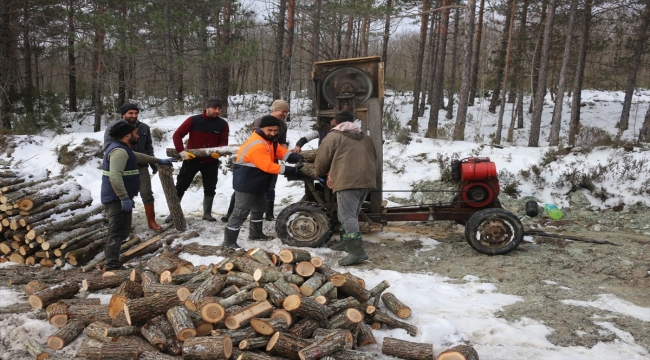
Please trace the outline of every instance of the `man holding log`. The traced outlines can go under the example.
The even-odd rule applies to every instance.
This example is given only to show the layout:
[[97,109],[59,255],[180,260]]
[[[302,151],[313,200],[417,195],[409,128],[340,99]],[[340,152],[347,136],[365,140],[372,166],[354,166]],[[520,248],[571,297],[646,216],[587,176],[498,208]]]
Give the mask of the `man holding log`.
[[[177,177],[176,188],[179,199],[183,198],[184,192],[188,189],[197,173],[200,172],[202,176],[204,196],[203,201],[203,220],[216,221],[211,213],[217,185],[220,153],[214,152],[210,156],[198,157],[192,153],[192,149],[219,147],[228,145],[229,126],[225,119],[219,117],[222,106],[221,100],[214,98],[209,98],[206,103],[204,113],[187,118],[175,132],[173,136],[174,146],[184,161]],[[189,134],[186,149],[183,144],[183,138]],[[165,222],[173,221],[171,213],[165,220]]]
[[101,190],[101,200],[106,208],[106,215],[108,219],[108,231],[105,251],[106,263],[105,270],[113,270],[122,268],[119,260],[121,243],[127,238],[131,230],[132,212],[134,205],[133,198],[138,195],[140,181],[138,164],[171,164],[173,159],[159,159],[149,155],[135,152],[130,148],[139,142],[138,127],[128,122],[118,122],[111,127],[110,136],[117,140],[111,143],[105,151],[102,168],[103,170]]
[[342,266],[346,266],[356,264],[369,259],[363,248],[361,234],[359,230],[358,216],[361,210],[362,205],[370,190],[376,188],[375,167],[376,154],[371,138],[364,134],[359,127],[353,124],[354,116],[350,111],[345,110],[335,114],[335,121],[336,125],[322,142],[316,153],[315,169],[321,183],[325,184],[335,192],[337,197],[337,212],[338,218],[345,232],[342,239],[349,254],[337,263]]
[[[132,151],[154,156],[154,152],[151,133],[149,126],[143,123],[138,120],[139,110],[138,105],[131,103],[126,103],[121,106],[120,111],[122,118],[120,121],[126,121],[136,126],[138,130],[139,140],[137,144],[133,145]],[[138,164],[140,180],[140,187],[139,192],[142,199],[149,228],[157,231],[162,229],[155,221],[154,198],[151,183],[151,178],[148,168],[151,165],[152,173],[156,174],[158,170],[156,164],[145,164]],[[104,138],[104,151],[108,148],[113,141],[119,141],[110,136],[111,129],[116,123],[110,125],[105,129]]]
[[262,118],[258,127],[244,144],[239,149],[235,162],[233,174],[233,187],[235,191],[235,206],[226,226],[223,245],[233,248],[238,248],[237,239],[242,225],[250,213],[251,217],[250,224],[249,240],[256,240],[263,241],[272,239],[263,233],[263,214],[265,210],[265,194],[268,190],[273,178],[279,174],[299,176],[301,165],[294,167],[277,164],[277,160],[284,160],[290,163],[297,163],[301,161],[302,157],[289,151],[285,148],[278,145],[278,133],[281,121],[270,114]]

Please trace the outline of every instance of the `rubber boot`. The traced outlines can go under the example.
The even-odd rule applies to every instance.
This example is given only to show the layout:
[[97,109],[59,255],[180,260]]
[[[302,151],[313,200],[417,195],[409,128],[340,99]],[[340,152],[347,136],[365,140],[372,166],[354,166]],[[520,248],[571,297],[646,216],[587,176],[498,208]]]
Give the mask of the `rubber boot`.
[[357,264],[364,261],[368,259],[368,255],[364,252],[361,235],[360,233],[351,233],[344,236],[344,243],[346,244],[347,248],[349,254],[343,258],[338,261],[338,265],[343,266],[347,266]]
[[211,215],[213,202],[214,201],[214,197],[209,197],[205,196],[203,200],[203,209],[204,213],[202,219],[208,221],[215,222],[218,220],[215,218]]
[[[167,223],[171,223],[173,221],[173,217],[171,213],[165,218],[164,222]],[[182,197],[183,196],[179,197],[179,204],[182,199]]]
[[345,230],[342,225],[341,225],[339,229],[339,237],[340,241],[335,243],[330,246],[330,249],[338,251],[346,251],[347,253],[347,247],[343,239],[345,235]]
[[236,249],[241,247],[237,244],[237,240],[240,230],[233,230],[226,228],[225,227],[224,240],[221,246],[229,247],[235,249]]
[[250,224],[249,240],[260,241],[265,241],[272,240],[273,238],[264,234],[263,231],[263,223],[261,220],[254,223],[251,219]]
[[155,220],[155,217],[154,204],[144,204],[145,212],[149,228],[154,229],[152,230],[158,231],[162,229],[162,227],[157,224]]
[[230,202],[227,212],[227,213],[225,216],[221,217],[221,221],[225,223],[227,223],[234,209],[235,203],[235,193],[232,194]]
[[273,221],[275,220],[273,212],[274,210],[274,200],[266,200],[266,207],[265,216],[265,220],[269,221]]

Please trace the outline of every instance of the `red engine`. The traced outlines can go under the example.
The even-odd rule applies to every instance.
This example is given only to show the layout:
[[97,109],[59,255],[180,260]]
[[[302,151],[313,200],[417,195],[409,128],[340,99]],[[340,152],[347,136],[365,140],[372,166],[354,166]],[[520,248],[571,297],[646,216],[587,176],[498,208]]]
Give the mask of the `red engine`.
[[498,180],[498,176],[495,163],[490,161],[486,156],[482,158],[470,158],[452,161],[452,178],[460,181],[459,185],[460,201],[461,206],[465,207],[480,208],[497,206],[498,202],[497,196],[500,192]]

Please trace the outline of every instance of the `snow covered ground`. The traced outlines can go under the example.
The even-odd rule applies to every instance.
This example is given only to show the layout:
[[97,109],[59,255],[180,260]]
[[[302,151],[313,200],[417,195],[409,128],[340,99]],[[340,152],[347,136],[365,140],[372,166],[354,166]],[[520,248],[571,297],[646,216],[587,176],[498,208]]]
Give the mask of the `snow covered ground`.
[[[407,320],[419,328],[418,337],[410,337],[402,329],[375,331],[378,344],[367,349],[380,355],[382,339],[389,336],[411,341],[433,343],[436,354],[446,348],[461,343],[473,344],[483,360],[513,358],[546,359],[650,359],[648,350],[637,344],[632,336],[605,319],[597,323],[603,331],[617,334],[617,341],[596,344],[593,348],[555,346],[545,338],[554,330],[535,320],[522,318],[512,323],[494,316],[506,306],[524,300],[520,297],[498,292],[496,285],[480,281],[469,268],[464,279],[451,279],[431,273],[415,274],[350,268],[346,270],[365,279],[369,288],[386,279],[392,291],[412,308],[414,316]],[[533,197],[542,202],[554,203],[561,207],[568,206],[567,194],[571,188],[561,180],[564,174],[578,170],[586,173],[598,166],[606,168],[596,184],[605,188],[610,196],[605,201],[586,192],[594,208],[606,208],[621,204],[650,203],[649,195],[645,191],[650,183],[650,150],[638,148],[628,151],[621,149],[596,149],[590,152],[573,152],[547,165],[542,164],[549,149],[547,140],[552,107],[548,98],[542,121],[541,148],[527,148],[529,128],[516,130],[514,144],[502,143],[503,147],[489,146],[490,136],[496,129],[497,116],[487,112],[487,100],[471,108],[466,133],[466,143],[423,138],[427,126],[428,112],[420,119],[420,134],[415,134],[407,145],[388,137],[384,145],[384,189],[408,190],[422,181],[439,179],[442,172],[436,160],[439,154],[450,157],[488,156],[495,162],[500,173],[510,173],[513,181],[519,181],[520,197]],[[89,191],[98,204],[101,178],[100,159],[94,159],[69,171],[57,162],[57,149],[65,145],[72,150],[81,146],[87,138],[103,141],[103,131],[94,134],[89,120],[61,135],[25,136],[13,153],[15,170],[39,177],[65,172]],[[616,134],[615,125],[620,115],[623,92],[584,91],[581,123]],[[16,315],[0,320],[1,359],[14,358],[7,351],[22,349],[22,340],[29,338],[43,340],[55,330],[46,322]],[[232,97],[229,118],[231,143],[242,143],[248,134],[243,128],[259,115],[269,113],[270,98],[258,94]],[[598,308],[650,322],[650,308],[639,307],[609,294],[594,294],[593,302],[567,301],[569,305]],[[139,119],[165,133],[165,140],[154,143],[157,157],[165,157],[165,148],[172,147],[171,135],[188,115],[156,118],[154,109],[144,109]],[[310,102],[298,98],[292,102],[292,120],[289,124],[288,140],[293,145],[313,124],[306,115]],[[636,139],[650,100],[650,91],[642,91],[634,97],[629,130],[623,134],[623,139]],[[410,118],[412,98],[408,95],[390,94],[385,105],[404,128]],[[232,173],[222,166],[213,213],[225,214],[232,191]],[[300,199],[304,191],[297,183],[286,182],[281,176],[276,191],[276,214],[285,206]],[[190,188],[181,202],[187,216],[201,217],[202,189]],[[223,238],[223,223],[201,228],[201,237],[191,240],[206,245],[219,244]],[[160,184],[154,176],[153,186],[159,216],[166,215],[166,204]],[[15,291],[0,287],[0,307],[24,300]],[[220,258],[183,254],[196,265],[214,263]],[[526,178],[520,174],[533,166],[545,166],[540,179]],[[567,103],[563,110],[562,138],[565,145],[569,107]],[[393,192],[384,195],[407,201],[412,194],[407,192]],[[272,251],[279,251],[283,245],[276,239],[263,246]],[[455,120],[446,120],[441,110],[440,128],[449,130]],[[327,248],[313,249],[315,254],[331,257],[333,252]],[[436,239],[422,238],[426,249],[436,248]],[[373,241],[373,237],[390,238],[391,233],[378,233],[363,239]],[[73,354],[79,339],[60,354]],[[240,239],[240,244],[247,248],[259,244]],[[511,103],[504,116],[504,123],[509,124]],[[143,212],[141,202],[136,200],[136,211]],[[314,140],[303,149],[317,148]]]

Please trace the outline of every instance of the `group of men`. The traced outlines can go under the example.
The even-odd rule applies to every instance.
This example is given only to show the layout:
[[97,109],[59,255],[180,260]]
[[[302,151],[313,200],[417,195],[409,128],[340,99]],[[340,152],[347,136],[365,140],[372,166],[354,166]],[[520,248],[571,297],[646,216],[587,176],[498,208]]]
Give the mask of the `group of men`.
[[[331,122],[331,129],[324,129],[301,138],[293,149],[289,150],[286,138],[287,126],[284,120],[289,112],[289,103],[277,99],[272,105],[270,114],[254,120],[252,134],[238,150],[233,171],[233,195],[228,213],[223,219],[226,223],[222,246],[239,248],[237,241],[241,227],[250,214],[249,240],[260,241],[273,239],[263,233],[264,212],[267,219],[272,219],[277,175],[300,176],[303,159],[299,153],[305,142],[318,137],[319,143],[315,164],[320,183],[336,192],[338,207],[338,218],[341,223],[342,241],[336,249],[348,251],[348,255],[338,262],[345,267],[369,259],[363,248],[357,219],[369,191],[375,188],[375,151],[371,139],[354,124],[354,115],[348,111],[340,111]],[[121,108],[122,119],[106,128],[105,138],[101,200],[106,207],[109,224],[105,253],[106,257],[106,270],[121,268],[119,257],[120,246],[129,235],[135,195],[141,193],[149,228],[156,230],[162,229],[155,221],[154,201],[148,167],[152,168],[153,175],[157,172],[157,164],[171,164],[173,159],[158,159],[153,156],[152,136],[148,126],[138,121],[139,110],[136,104],[126,103]],[[183,161],[176,183],[177,194],[181,200],[197,173],[201,172],[203,183],[203,220],[217,221],[211,214],[218,178],[220,153],[213,152],[210,156],[196,157],[192,149],[228,146],[229,125],[221,116],[222,101],[211,97],[206,103],[204,113],[187,118],[174,133],[173,142]],[[279,161],[297,165],[291,166],[280,164]],[[184,136],[188,136],[187,144],[182,143]],[[172,221],[171,214],[165,221]]]

